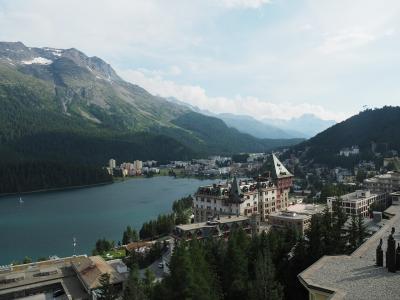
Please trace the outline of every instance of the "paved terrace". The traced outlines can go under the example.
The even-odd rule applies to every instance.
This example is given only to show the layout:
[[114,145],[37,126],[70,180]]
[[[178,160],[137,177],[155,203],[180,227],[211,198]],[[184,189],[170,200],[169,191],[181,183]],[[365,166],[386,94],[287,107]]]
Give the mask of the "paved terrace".
[[396,273],[389,273],[385,267],[379,267],[375,266],[376,260],[376,249],[379,243],[380,238],[383,238],[384,266],[386,265],[385,255],[387,246],[387,239],[393,226],[396,231],[394,235],[396,243],[400,242],[400,205],[393,205],[384,212],[394,216],[388,220],[384,220],[380,223],[383,227],[355,251],[349,256],[345,255],[337,256],[325,256],[319,260],[307,269],[298,275],[300,281],[308,288],[331,294],[331,299],[399,299],[400,295],[400,270]]

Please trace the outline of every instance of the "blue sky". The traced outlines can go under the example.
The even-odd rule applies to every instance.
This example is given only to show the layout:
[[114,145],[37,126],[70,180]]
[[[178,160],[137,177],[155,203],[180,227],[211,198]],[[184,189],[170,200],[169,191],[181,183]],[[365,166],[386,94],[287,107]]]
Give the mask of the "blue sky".
[[324,119],[341,120],[361,110],[364,106],[377,107],[400,104],[400,87],[398,83],[400,66],[400,1],[340,0],[169,0],[152,1],[114,0],[110,1],[100,0],[0,0],[0,41],[21,41],[30,46],[49,46],[63,48],[76,47],[91,56],[99,56],[111,64],[123,78],[142,86],[152,93],[167,97],[172,96],[209,111],[252,115],[257,118],[279,118],[286,119],[311,112]]

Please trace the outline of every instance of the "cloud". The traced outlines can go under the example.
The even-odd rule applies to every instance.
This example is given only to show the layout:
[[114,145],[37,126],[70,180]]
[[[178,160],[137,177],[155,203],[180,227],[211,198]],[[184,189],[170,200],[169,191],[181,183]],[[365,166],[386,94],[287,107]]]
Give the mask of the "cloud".
[[255,9],[260,7],[266,4],[270,3],[270,0],[217,0],[224,6],[228,8],[251,8]]
[[[331,119],[331,112],[336,112],[335,119],[341,118],[341,110],[349,114],[359,111],[364,104],[373,107],[385,104],[398,105],[400,90],[397,80],[400,68],[400,41],[398,37],[400,25],[400,0],[338,0],[332,1],[310,0],[289,1],[285,0],[112,0],[0,0],[0,41],[21,41],[30,46],[65,48],[75,47],[88,55],[100,57],[118,69],[131,70],[142,73],[147,79],[146,84],[157,81],[159,86],[181,93],[193,102],[201,98],[210,107],[224,108],[219,103],[225,103],[227,110],[234,110],[233,106],[238,105],[237,111],[262,115],[249,107],[248,103],[264,112],[280,114],[289,111],[289,115],[296,115],[290,109],[295,106],[301,112],[309,110]],[[154,93],[163,93],[154,87]],[[282,109],[285,103],[291,104]],[[245,95],[254,96],[255,100]]]
[[214,113],[229,113],[245,115],[249,115],[258,119],[268,118],[277,119],[288,119],[300,116],[304,114],[313,114],[325,120],[330,120],[341,121],[350,115],[342,113],[336,113],[328,111],[321,106],[307,103],[296,104],[290,103],[274,103],[262,100],[256,97],[238,95],[232,98],[225,97],[221,96],[217,97],[212,97],[208,96],[204,88],[199,86],[187,85],[182,85],[170,80],[166,80],[159,75],[150,76],[139,70],[118,70],[118,72],[124,79],[140,86],[144,88],[154,95],[158,95],[164,97],[174,97],[182,101],[197,107],[203,110],[207,110]]
[[329,54],[336,52],[343,51],[356,47],[364,46],[365,45],[376,40],[376,37],[372,34],[363,31],[359,29],[355,29],[351,30],[345,30],[341,32],[333,34],[328,34],[324,40],[322,45],[318,48],[322,53]]

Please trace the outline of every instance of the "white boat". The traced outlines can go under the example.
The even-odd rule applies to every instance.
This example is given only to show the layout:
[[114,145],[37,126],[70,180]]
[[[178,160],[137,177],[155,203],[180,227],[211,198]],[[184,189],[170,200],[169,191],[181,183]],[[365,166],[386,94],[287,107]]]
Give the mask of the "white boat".
[[22,197],[19,197],[19,203],[22,204],[24,203],[24,200],[23,202]]

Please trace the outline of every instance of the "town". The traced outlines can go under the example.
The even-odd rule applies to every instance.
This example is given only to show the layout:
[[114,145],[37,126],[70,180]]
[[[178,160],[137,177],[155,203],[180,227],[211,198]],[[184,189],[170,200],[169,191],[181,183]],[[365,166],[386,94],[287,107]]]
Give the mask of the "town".
[[147,176],[160,175],[167,175],[191,177],[212,178],[224,178],[229,177],[233,174],[240,176],[246,176],[255,172],[260,169],[263,163],[267,158],[269,154],[259,153],[242,153],[230,157],[212,156],[208,158],[193,159],[189,161],[171,161],[167,164],[160,164],[154,160],[145,161],[137,160],[133,162],[124,162],[118,165],[115,159],[110,159],[106,168],[109,174],[118,177]]
[[[76,255],[64,258],[54,257],[47,260],[19,265],[0,266],[0,300],[54,291],[54,295],[65,295],[69,299],[98,299],[104,291],[105,286],[113,286],[113,293],[120,294],[126,289],[130,271],[132,257],[139,257],[140,275],[142,279],[159,282],[169,275],[171,258],[178,244],[195,240],[221,239],[226,240],[239,228],[250,236],[266,234],[273,232],[283,232],[289,228],[302,236],[307,234],[315,217],[339,208],[349,217],[343,228],[350,233],[352,229],[351,219],[360,218],[366,235],[359,244],[363,248],[360,262],[353,267],[368,266],[375,257],[375,248],[380,240],[392,239],[394,230],[400,230],[400,173],[392,170],[400,160],[394,154],[390,157],[382,159],[383,163],[379,170],[371,160],[360,163],[352,170],[336,167],[329,169],[323,166],[300,165],[295,155],[284,150],[278,153],[241,155],[242,162],[234,162],[234,157],[214,157],[189,161],[174,161],[166,165],[158,165],[156,161],[143,161],[125,162],[117,166],[114,158],[109,161],[108,171],[115,176],[138,176],[150,173],[159,174],[160,170],[167,169],[170,175],[180,168],[185,174],[220,175],[224,174],[228,177],[208,186],[200,186],[190,200],[189,213],[183,221],[161,236],[141,239],[135,231],[129,228],[124,234],[124,239],[117,244],[100,240],[96,245],[96,256]],[[349,286],[336,281],[336,290],[329,289],[327,270],[322,277],[316,265],[323,265],[329,269],[334,267],[328,257],[323,257],[299,275],[300,282],[308,291],[311,299],[327,299],[339,290],[353,293],[362,291],[349,290]],[[324,184],[343,185],[348,193],[330,195],[317,190],[318,183],[312,182],[312,177],[318,177]],[[399,269],[400,259],[399,252],[388,248],[386,254],[386,265],[391,273]],[[358,146],[341,150],[338,156],[360,155]],[[339,263],[342,268],[355,258],[357,251]],[[386,279],[390,274],[380,269],[378,276]],[[383,266],[382,253],[377,264]],[[296,170],[305,175],[297,178]],[[385,233],[393,227],[392,236]],[[282,162],[277,155],[287,158]],[[267,166],[271,167],[259,174]]]

